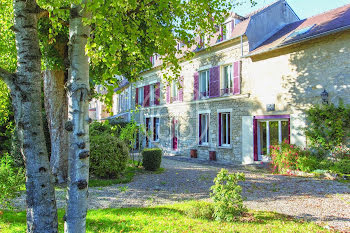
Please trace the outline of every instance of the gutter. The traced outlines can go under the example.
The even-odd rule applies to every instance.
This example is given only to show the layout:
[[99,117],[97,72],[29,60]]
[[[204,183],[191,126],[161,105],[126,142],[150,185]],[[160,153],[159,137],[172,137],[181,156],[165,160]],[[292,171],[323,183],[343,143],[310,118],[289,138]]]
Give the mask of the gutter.
[[346,25],[348,26],[345,26],[335,29],[325,32],[311,36],[299,39],[295,41],[290,42],[282,45],[271,48],[263,51],[250,54],[243,56],[242,57],[242,58],[246,58],[254,56],[263,54],[277,49],[281,49],[289,46],[292,45],[308,41],[325,36],[332,34],[350,29],[350,25]]

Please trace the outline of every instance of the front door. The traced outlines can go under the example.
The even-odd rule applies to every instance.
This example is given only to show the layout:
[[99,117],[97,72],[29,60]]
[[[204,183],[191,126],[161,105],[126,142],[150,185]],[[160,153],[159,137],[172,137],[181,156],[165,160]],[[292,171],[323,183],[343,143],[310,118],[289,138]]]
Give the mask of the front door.
[[178,127],[178,121],[174,118],[173,117],[172,124],[172,148],[175,152],[178,148],[178,136],[179,132]]

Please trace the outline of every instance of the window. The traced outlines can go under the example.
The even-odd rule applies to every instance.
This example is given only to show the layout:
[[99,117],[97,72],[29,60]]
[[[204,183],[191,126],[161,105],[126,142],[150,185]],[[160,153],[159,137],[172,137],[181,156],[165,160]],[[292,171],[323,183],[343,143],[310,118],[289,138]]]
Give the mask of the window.
[[154,126],[153,139],[155,141],[159,141],[159,137],[160,127],[159,119],[158,117],[154,117],[153,120],[154,125],[153,128]]
[[222,83],[221,91],[221,95],[227,95],[233,93],[233,68],[232,64],[224,66],[223,65],[222,72],[222,79],[221,83]]
[[153,84],[151,85],[150,86],[150,106],[156,105],[155,104],[155,86],[157,85]]
[[230,132],[231,127],[230,126],[230,113],[219,113],[218,116],[219,121],[218,128],[218,134],[219,146],[230,146],[231,133]]
[[199,114],[199,144],[202,145],[208,145],[209,141],[209,114],[207,113],[205,114]]
[[289,126],[288,119],[271,119],[267,120],[258,120],[257,125],[257,137],[258,159],[262,160],[264,156],[268,155],[270,151],[270,145],[274,145],[282,143],[282,141],[287,140],[289,140]]
[[200,98],[205,98],[209,96],[209,71],[210,70],[200,71],[199,84]]
[[138,92],[138,104],[142,106],[143,106],[144,100],[144,87],[140,87],[138,90],[139,94]]
[[171,90],[171,102],[174,102],[179,100],[178,97],[178,86],[177,82],[173,81],[172,83]]

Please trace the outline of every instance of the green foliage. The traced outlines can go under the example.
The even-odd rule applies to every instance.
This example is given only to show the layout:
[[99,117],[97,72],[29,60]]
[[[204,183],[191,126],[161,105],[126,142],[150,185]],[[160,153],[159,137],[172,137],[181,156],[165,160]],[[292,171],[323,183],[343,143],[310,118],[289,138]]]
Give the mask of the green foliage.
[[10,208],[12,199],[17,196],[21,186],[24,185],[25,178],[24,174],[24,170],[20,167],[17,171],[13,165],[13,161],[11,157],[7,154],[5,154],[0,160],[0,191],[1,189],[0,196],[0,206],[8,208]]
[[297,161],[296,168],[304,172],[311,172],[315,170],[320,168],[320,159],[314,156],[301,156]]
[[344,174],[350,174],[350,160],[348,159],[343,159],[338,161],[337,161],[331,166],[330,167],[330,171],[335,172],[333,173]]
[[306,135],[310,142],[312,147],[321,147],[327,150],[332,151],[336,147],[340,145],[345,142],[346,138],[349,136],[348,132],[350,128],[349,126],[350,122],[350,106],[345,106],[341,101],[337,107],[333,104],[325,105],[318,105],[314,106],[307,111],[307,118],[308,124],[305,130]]
[[92,174],[98,177],[103,178],[112,178],[119,177],[125,169],[129,156],[129,151],[125,143],[118,138],[106,132],[96,135],[90,137],[90,170]]
[[232,221],[237,220],[237,218],[247,211],[243,204],[243,199],[241,194],[242,190],[241,186],[237,185],[239,181],[244,181],[245,177],[244,173],[229,173],[227,169],[221,169],[214,181],[215,184],[211,187],[211,197],[214,202],[214,215],[215,220],[222,221]]
[[162,156],[162,150],[158,148],[147,148],[142,151],[142,163],[144,168],[149,171],[155,171],[159,169],[160,167]]
[[1,151],[5,151],[9,152],[11,147],[11,139],[13,134],[14,128],[13,112],[12,107],[9,90],[4,82],[0,80],[0,153],[1,155]]
[[90,129],[89,127],[90,132],[90,136],[97,136],[102,134],[100,133],[107,133],[117,137],[119,136],[121,131],[127,124],[128,123],[116,123],[110,124],[110,122],[108,121],[101,122],[95,121],[94,122],[90,124]]
[[120,130],[120,136],[119,136],[121,140],[125,141],[128,145],[130,149],[134,148],[137,140],[137,136],[139,131],[139,125],[138,127],[135,121],[131,121],[124,127]]
[[213,203],[202,201],[194,201],[196,202],[192,202],[190,206],[185,211],[186,215],[190,217],[191,218],[195,218],[212,220],[213,219],[214,211],[214,207]]
[[[252,212],[253,220],[248,222],[240,221],[229,223],[224,223],[202,219],[197,219],[189,218],[185,213],[184,209],[188,208],[189,204],[185,202],[172,205],[138,208],[99,209],[88,211],[86,225],[88,233],[97,233],[142,232],[215,232],[250,232],[292,232],[325,233],[334,231],[325,229],[315,223],[307,221],[292,218],[281,214],[270,212],[256,211]],[[26,232],[26,215],[25,211],[2,211],[0,218],[0,227],[1,233]],[[58,231],[63,233],[64,221],[63,223],[64,210],[60,209],[58,212]]]

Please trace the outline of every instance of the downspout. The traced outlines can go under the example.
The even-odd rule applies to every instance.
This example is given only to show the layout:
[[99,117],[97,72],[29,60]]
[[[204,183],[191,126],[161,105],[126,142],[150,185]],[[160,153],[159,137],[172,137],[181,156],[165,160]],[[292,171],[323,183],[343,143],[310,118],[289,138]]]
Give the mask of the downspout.
[[244,53],[243,50],[243,35],[240,36],[241,50],[241,56],[245,55],[242,53]]

